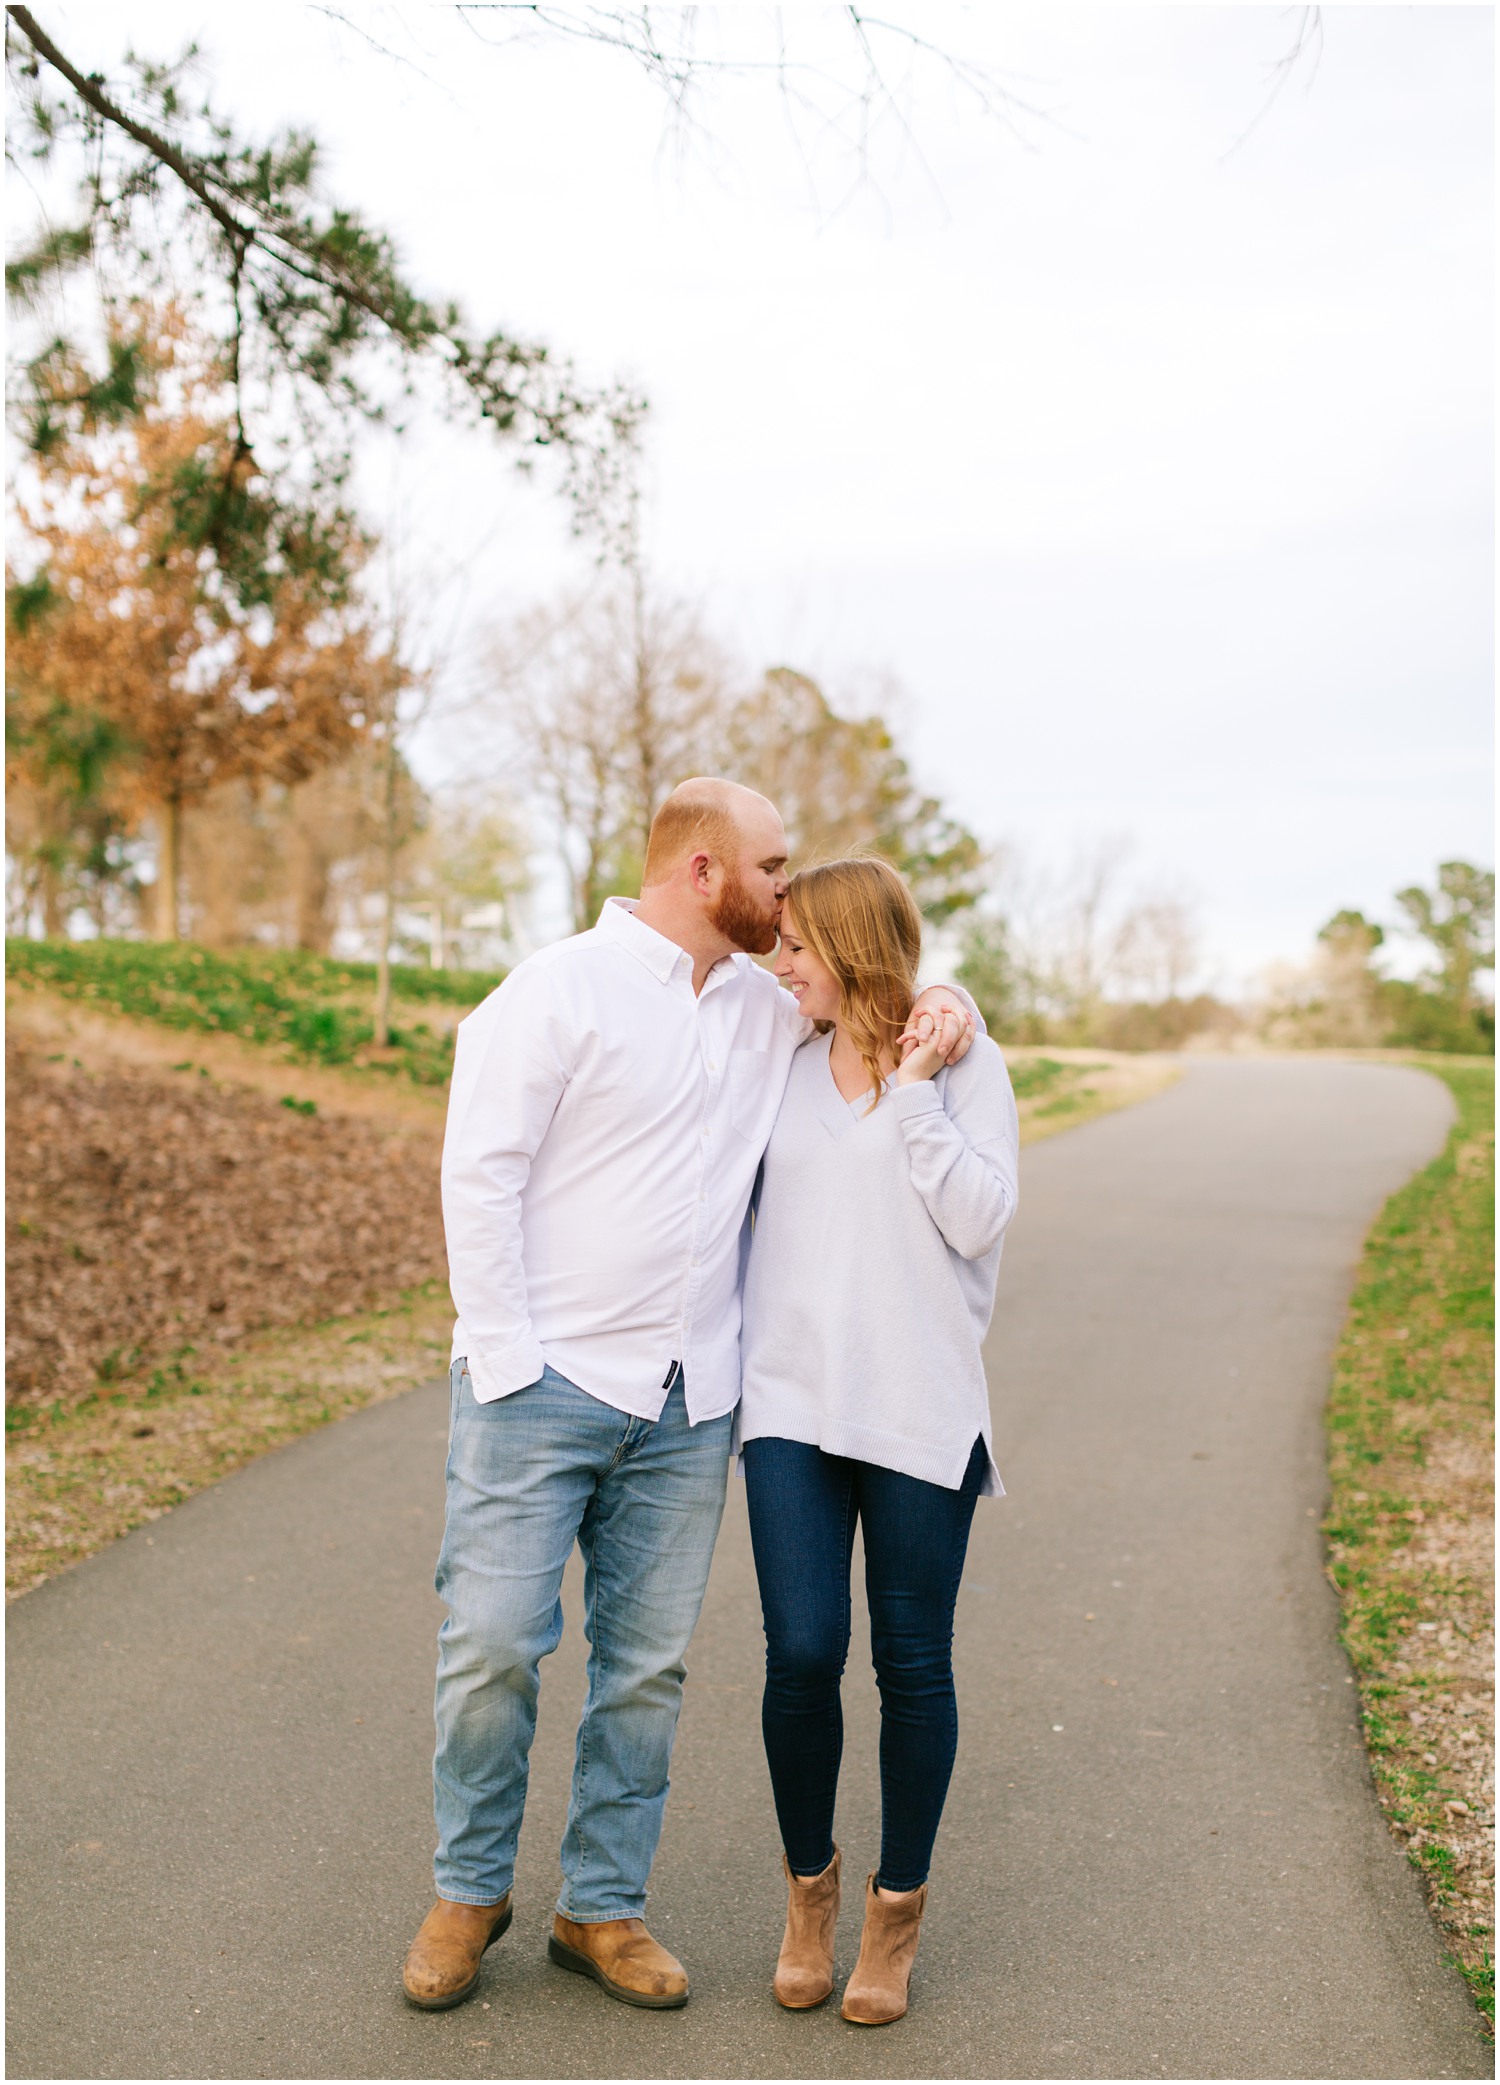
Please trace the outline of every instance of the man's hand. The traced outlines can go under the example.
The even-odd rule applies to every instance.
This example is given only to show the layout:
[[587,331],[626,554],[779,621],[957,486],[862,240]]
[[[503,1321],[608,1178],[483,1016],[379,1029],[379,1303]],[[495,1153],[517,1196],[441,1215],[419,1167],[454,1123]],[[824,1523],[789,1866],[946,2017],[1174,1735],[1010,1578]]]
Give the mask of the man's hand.
[[967,1053],[974,1036],[974,1023],[967,1007],[948,986],[930,986],[921,993],[914,1003],[906,1028],[898,1039],[897,1047],[903,1064],[913,1050],[932,1043],[937,1035],[939,1018],[945,1014],[951,1017],[947,1033],[955,1038],[940,1061],[955,1064]]

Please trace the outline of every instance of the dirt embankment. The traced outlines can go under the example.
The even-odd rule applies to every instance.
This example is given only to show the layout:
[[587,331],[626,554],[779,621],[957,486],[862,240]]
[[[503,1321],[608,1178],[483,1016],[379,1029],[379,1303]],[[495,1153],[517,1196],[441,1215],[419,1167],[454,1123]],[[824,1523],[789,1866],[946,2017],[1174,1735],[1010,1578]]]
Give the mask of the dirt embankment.
[[[122,1061],[118,1054],[88,1064],[23,1027],[7,1038],[8,1398],[12,1406],[70,1405],[95,1393],[100,1381],[137,1377],[185,1346],[227,1346],[253,1328],[340,1317],[442,1273],[444,1264],[434,1127],[294,1110],[261,1092],[220,1084],[194,1064],[185,1069]],[[286,1092],[299,1092],[295,1071],[287,1072]],[[192,1042],[172,1037],[186,1061]]]

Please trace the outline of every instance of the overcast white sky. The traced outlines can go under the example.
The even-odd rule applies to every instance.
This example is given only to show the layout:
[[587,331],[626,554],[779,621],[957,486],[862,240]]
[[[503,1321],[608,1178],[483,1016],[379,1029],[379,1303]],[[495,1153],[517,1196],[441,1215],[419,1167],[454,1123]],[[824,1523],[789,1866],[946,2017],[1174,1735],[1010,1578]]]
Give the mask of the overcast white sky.
[[[770,82],[722,82],[698,109],[716,145],[665,139],[663,99],[627,58],[574,43],[496,47],[498,15],[467,26],[450,7],[348,3],[342,11],[423,69],[403,67],[312,6],[40,3],[38,14],[81,63],[111,65],[124,38],[159,57],[196,35],[224,102],[253,126],[308,121],[328,144],[330,185],[390,227],[423,286],[459,296],[479,322],[546,338],[595,379],[625,373],[650,394],[651,554],[669,586],[695,594],[749,663],[801,665],[848,703],[895,675],[900,731],[922,777],[983,835],[1056,863],[1101,834],[1133,834],[1141,871],[1197,890],[1218,983],[1305,948],[1319,923],[1344,904],[1390,919],[1392,892],[1454,855],[1492,861],[1490,734],[1493,661],[1493,12],[1485,7],[1329,7],[1316,77],[1303,67],[1243,143],[1300,9],[902,5],[898,17],[997,69],[1057,120],[1009,128],[980,114],[934,67],[920,69],[908,108],[925,169],[892,125],[875,138],[869,181],[849,196],[855,161],[804,121],[810,179]],[[407,469],[435,540],[458,556],[494,528],[482,598],[500,614],[553,591],[579,568],[552,502],[516,488],[498,449],[435,441]],[[831,9],[791,8],[791,34],[855,75]],[[710,36],[744,47],[749,9],[704,10]],[[463,754],[429,747],[433,774]]]

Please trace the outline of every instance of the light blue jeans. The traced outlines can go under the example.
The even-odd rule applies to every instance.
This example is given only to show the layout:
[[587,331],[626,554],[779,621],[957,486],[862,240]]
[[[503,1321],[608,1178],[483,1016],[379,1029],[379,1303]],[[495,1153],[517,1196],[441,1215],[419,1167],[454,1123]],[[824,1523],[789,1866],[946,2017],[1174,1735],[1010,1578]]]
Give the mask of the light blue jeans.
[[454,1902],[494,1904],[511,1888],[536,1720],[540,1664],[562,1635],[561,1582],[575,1539],[585,1559],[585,1628],[591,1652],[561,1859],[560,1913],[583,1924],[641,1915],[660,1833],[689,1639],[697,1622],[724,1503],[732,1422],[730,1416],[689,1427],[680,1370],[658,1421],[633,1418],[584,1393],[549,1367],[536,1383],[494,1402],[478,1403],[462,1361],[453,1363],[446,1525],[435,1585],[449,1612],[440,1629],[434,1766],[438,1895]]

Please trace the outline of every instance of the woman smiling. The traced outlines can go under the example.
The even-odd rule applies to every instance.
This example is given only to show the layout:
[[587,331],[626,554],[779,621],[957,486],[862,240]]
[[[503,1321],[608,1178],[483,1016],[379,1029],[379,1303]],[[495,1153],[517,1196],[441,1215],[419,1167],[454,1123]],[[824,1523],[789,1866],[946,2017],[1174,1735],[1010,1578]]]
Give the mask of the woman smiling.
[[768,1149],[744,1292],[742,1397],[737,1424],[767,1640],[763,1730],[785,1859],[790,1905],[773,1989],[784,2007],[808,2009],[830,1996],[841,1865],[832,1832],[842,1741],[840,1684],[850,1638],[850,1573],[855,1524],[862,1526],[873,1656],[881,1698],[882,1851],[866,1887],[861,1954],[842,2001],[846,2020],[881,2025],[905,2013],[930,1859],[957,1745],[951,1630],[975,1498],[999,1493],[980,1345],[991,1315],[1003,1233],[1017,1205],[1017,1119],[1005,1064],[993,1041],[980,1036],[958,1065],[944,1063],[960,1024],[948,1014],[925,1039],[907,1035],[921,941],[921,915],[898,873],[878,859],[851,859],[806,870],[791,881],[776,972],[820,1031],[798,1050]]

